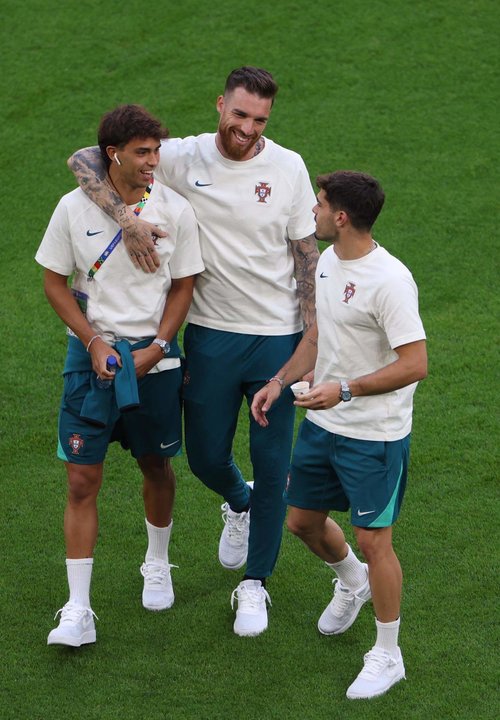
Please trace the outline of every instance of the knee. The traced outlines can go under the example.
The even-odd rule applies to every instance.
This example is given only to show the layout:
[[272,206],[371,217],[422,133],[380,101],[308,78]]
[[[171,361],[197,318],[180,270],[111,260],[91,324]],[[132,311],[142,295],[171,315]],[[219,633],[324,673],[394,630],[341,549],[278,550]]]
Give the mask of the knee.
[[291,509],[288,514],[286,522],[288,530],[293,534],[303,540],[310,536],[313,531],[313,529],[308,521],[298,512],[294,511]]
[[86,466],[72,466],[68,471],[68,499],[71,504],[76,505],[95,499],[99,491],[101,480],[101,473]]
[[359,528],[356,532],[356,537],[358,546],[362,554],[368,563],[371,564],[393,552],[392,545],[392,537],[390,532],[391,528],[375,529],[369,529]]
[[195,451],[191,451],[187,445],[187,456],[190,469],[193,474],[204,482],[211,484],[211,477],[218,478],[223,470],[229,465],[228,461],[223,459],[215,453],[213,449],[206,448],[202,449],[198,447]]
[[167,485],[175,482],[175,476],[172,469],[169,458],[165,458],[160,456],[155,456],[151,455],[139,458],[137,462],[144,478],[145,482],[155,485]]

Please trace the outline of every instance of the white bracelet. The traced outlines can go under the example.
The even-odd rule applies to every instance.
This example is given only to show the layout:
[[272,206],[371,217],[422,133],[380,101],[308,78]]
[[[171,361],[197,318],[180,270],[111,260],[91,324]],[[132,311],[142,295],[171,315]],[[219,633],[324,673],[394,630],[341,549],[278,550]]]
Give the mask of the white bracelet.
[[103,337],[99,334],[96,334],[90,339],[87,345],[86,350],[88,352],[94,340],[98,338],[102,338]]
[[282,379],[277,376],[272,376],[274,377],[269,378],[268,383],[272,381],[277,381],[280,385],[280,393],[283,391],[284,383]]

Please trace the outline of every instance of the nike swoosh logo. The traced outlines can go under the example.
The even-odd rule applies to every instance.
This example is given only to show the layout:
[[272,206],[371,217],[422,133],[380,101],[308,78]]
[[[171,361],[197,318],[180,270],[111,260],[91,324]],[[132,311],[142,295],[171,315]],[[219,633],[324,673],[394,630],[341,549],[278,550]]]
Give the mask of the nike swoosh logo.
[[374,510],[372,511],[360,511],[358,508],[357,514],[359,517],[363,516],[367,514],[371,514],[375,512]]
[[327,278],[328,276],[329,275],[325,275],[323,272],[320,274],[320,278]]
[[86,235],[89,237],[96,236],[94,235],[100,234],[104,231],[98,231],[92,232],[89,230],[87,230]]
[[201,183],[200,181],[196,181],[195,184],[195,186],[200,187],[204,187],[212,185],[212,183]]
[[176,440],[176,441],[167,444],[161,443],[160,444],[160,448],[162,449],[166,449],[180,442],[180,440]]

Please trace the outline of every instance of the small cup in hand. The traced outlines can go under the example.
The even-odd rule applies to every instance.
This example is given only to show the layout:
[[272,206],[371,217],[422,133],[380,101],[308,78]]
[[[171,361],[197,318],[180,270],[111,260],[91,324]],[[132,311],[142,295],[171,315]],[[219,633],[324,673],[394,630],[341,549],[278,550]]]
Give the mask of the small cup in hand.
[[305,381],[300,381],[291,385],[290,387],[296,398],[300,397],[303,394],[308,392],[310,387],[309,383]]

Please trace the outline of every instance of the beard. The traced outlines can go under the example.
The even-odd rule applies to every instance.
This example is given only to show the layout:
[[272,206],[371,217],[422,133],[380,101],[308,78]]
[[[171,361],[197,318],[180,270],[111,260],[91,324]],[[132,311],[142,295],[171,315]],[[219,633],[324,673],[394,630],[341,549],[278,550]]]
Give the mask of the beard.
[[247,142],[243,145],[237,142],[234,136],[232,126],[226,126],[223,127],[219,126],[218,131],[221,144],[225,153],[229,159],[236,160],[240,160],[246,156],[256,144],[259,138],[260,137],[256,134],[249,138]]

